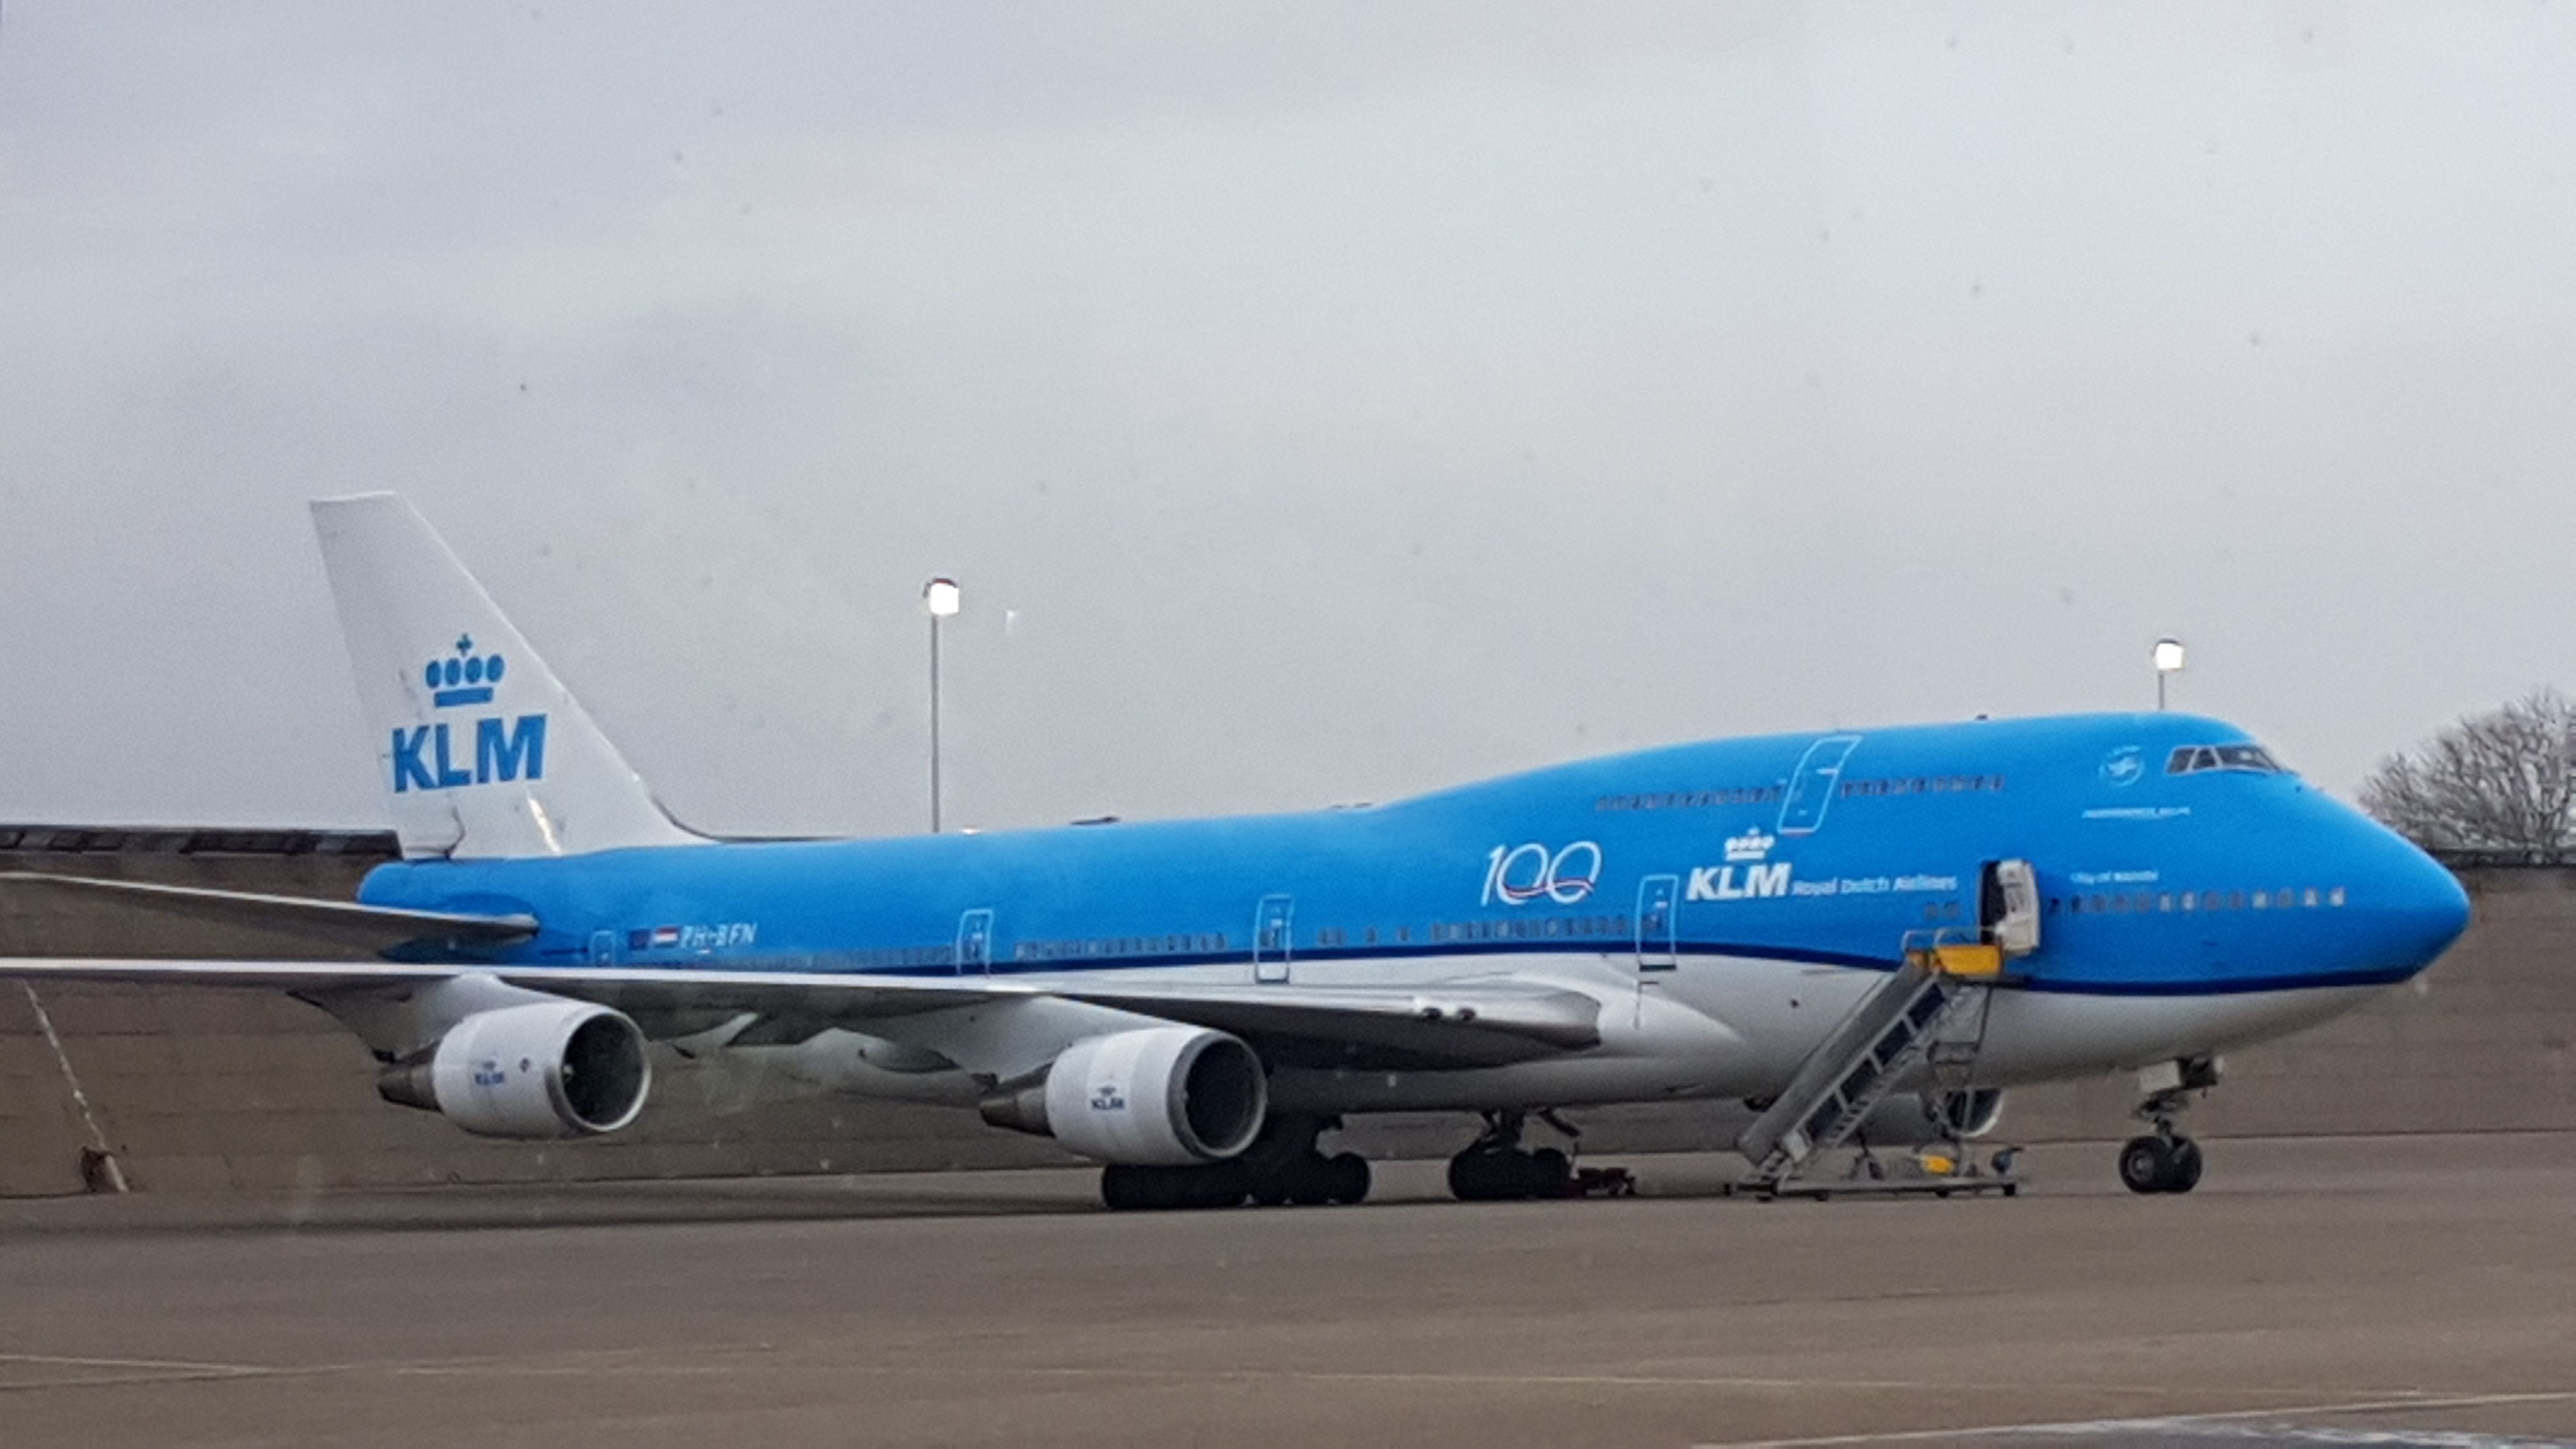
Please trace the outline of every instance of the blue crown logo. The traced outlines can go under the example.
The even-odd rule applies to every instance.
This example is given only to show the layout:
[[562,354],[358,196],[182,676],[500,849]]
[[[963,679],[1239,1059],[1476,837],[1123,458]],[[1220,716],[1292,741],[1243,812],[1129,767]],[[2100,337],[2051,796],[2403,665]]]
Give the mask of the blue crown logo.
[[502,654],[476,655],[470,634],[459,636],[452,656],[428,661],[423,670],[423,682],[432,692],[433,706],[443,708],[490,703],[506,668]]

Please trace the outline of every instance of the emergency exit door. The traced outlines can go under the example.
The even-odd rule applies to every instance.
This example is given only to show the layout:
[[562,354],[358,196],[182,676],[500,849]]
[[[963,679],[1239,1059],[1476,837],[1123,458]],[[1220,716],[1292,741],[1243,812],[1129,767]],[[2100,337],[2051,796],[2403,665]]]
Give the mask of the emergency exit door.
[[990,973],[992,933],[994,914],[991,909],[978,909],[965,911],[960,918],[955,950],[955,970],[958,975],[985,975]]
[[1841,735],[1819,738],[1808,748],[1788,785],[1776,831],[1783,836],[1809,835],[1820,829],[1838,789],[1844,764],[1860,740],[1859,736]]
[[1272,895],[1262,899],[1257,909],[1254,925],[1254,947],[1255,981],[1263,983],[1285,983],[1290,980],[1293,915],[1293,898],[1286,895]]
[[1645,878],[1640,884],[1636,917],[1636,965],[1640,973],[1670,972],[1677,967],[1677,928],[1676,913],[1679,879],[1676,875],[1656,875]]

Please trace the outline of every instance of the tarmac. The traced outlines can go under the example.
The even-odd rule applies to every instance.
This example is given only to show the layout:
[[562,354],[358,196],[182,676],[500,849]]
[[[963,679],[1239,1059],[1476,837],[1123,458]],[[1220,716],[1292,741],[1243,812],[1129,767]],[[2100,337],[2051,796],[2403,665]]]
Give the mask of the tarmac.
[[1717,1156],[1632,1157],[1639,1197],[1496,1205],[1447,1202],[1437,1162],[1381,1165],[1377,1193],[1362,1207],[1113,1215],[1095,1207],[1093,1174],[1064,1170],[256,1196],[146,1196],[0,1202],[0,1445],[785,1444],[2017,1445],[2273,1444],[2490,1445],[2576,1441],[2576,1134],[2208,1141],[2209,1177],[2191,1196],[2134,1198],[2115,1183],[2107,1144],[2035,1149],[2020,1197],[1756,1202],[1714,1195],[1739,1163]]

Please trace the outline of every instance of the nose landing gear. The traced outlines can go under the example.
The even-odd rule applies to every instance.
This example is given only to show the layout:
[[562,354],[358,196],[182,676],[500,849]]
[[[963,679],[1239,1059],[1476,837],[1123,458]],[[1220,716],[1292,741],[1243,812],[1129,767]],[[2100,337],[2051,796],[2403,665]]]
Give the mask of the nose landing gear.
[[2124,1185],[2134,1192],[2144,1194],[2189,1192],[2201,1178],[2203,1158],[2198,1144],[2187,1136],[2141,1135],[2124,1144],[2119,1157],[2119,1172]]
[[2124,1144],[2117,1160],[2122,1183],[2136,1194],[2189,1193],[2201,1179],[2204,1158],[2196,1141],[2175,1131],[2175,1118],[2200,1094],[2218,1084],[2221,1064],[2214,1055],[2175,1060],[2141,1074],[2141,1083],[2151,1091],[2133,1114],[2153,1125],[2153,1133],[2136,1137]]

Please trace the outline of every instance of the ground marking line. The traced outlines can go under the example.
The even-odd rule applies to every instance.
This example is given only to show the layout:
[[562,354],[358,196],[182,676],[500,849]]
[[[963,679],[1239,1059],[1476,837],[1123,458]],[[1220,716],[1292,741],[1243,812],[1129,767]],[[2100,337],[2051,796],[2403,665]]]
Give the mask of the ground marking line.
[[0,1351],[0,1364],[16,1363],[73,1367],[128,1368],[218,1373],[260,1374],[276,1371],[266,1366],[194,1361],[48,1354]]
[[2405,1449],[2545,1449],[2559,1449],[2575,1440],[2435,1429],[2345,1429],[2329,1426],[2242,1421],[2211,1423],[2181,1419],[2151,1418],[2130,1420],[2107,1420],[2059,1428],[2051,1437],[2082,1437],[2095,1434],[2133,1436],[2145,1431],[2167,1439],[2206,1439],[2355,1446],[2401,1446]]
[[[816,1363],[834,1373],[888,1376],[934,1374],[1060,1378],[1227,1380],[1261,1382],[1676,1389],[1829,1390],[1902,1393],[1968,1390],[1999,1392],[2055,1391],[2152,1396],[2180,1393],[2176,1386],[2051,1382],[1873,1380],[1739,1375],[1683,1375],[1394,1372],[1387,1371],[1049,1365]],[[631,1348],[568,1351],[548,1360],[512,1356],[471,1356],[448,1359],[257,1366],[178,1361],[0,1354],[0,1363],[13,1361],[80,1367],[158,1370],[156,1376],[62,1380],[3,1387],[36,1388],[203,1379],[309,1377],[376,1373],[399,1376],[550,1376],[641,1372],[658,1376],[730,1374],[747,1367],[742,1359],[776,1354],[772,1345],[697,1347],[697,1362],[679,1364],[656,1361],[661,1349]],[[2300,1389],[2257,1387],[2241,1391],[2255,1396],[2296,1396]],[[725,1355],[729,1362],[705,1362],[711,1354]]]
[[1694,1449],[1823,1449],[1828,1446],[1929,1442],[1966,1436],[1987,1436],[2100,1433],[2112,1428],[2186,1428],[2197,1425],[2280,1417],[2467,1408],[2514,1404],[2576,1401],[2576,1390],[2441,1397],[2409,1396],[2263,1409],[2245,1409],[2147,1419],[2070,1421],[2057,1423],[2022,1423],[1750,1441],[1714,1441]]
[[[2113,1384],[2061,1381],[1933,1381],[1779,1377],[1773,1376],[1406,1372],[1264,1368],[1219,1368],[868,1362],[849,1364],[810,1361],[798,1367],[881,1376],[937,1374],[1001,1377],[1226,1380],[1242,1382],[1277,1382],[1487,1386],[1774,1389],[1787,1391],[1850,1390],[1905,1393],[1961,1391],[2094,1393],[2155,1397],[2198,1391],[2175,1385]],[[528,1374],[629,1371],[659,1375],[733,1373],[743,1366],[737,1363],[658,1364],[647,1360],[630,1365],[556,1364],[520,1359],[474,1359],[377,1366],[388,1372],[425,1375],[489,1372]],[[2576,1392],[2462,1399],[2405,1397],[2407,1391],[2390,1391],[2387,1407],[2438,1407],[2526,1399],[2543,1402],[2576,1397]],[[2179,1417],[2175,1421],[2321,1412],[2318,1406],[2295,1404]],[[1818,1444],[1881,1442],[1884,1436],[1865,1435],[1847,1439],[1760,1441],[1727,1449],[1771,1449]],[[2303,1387],[2249,1387],[2234,1391],[2246,1396],[2294,1398],[2311,1391]],[[2020,1426],[1995,1426],[1991,1428],[1913,1433],[1886,1440],[1927,1439],[1953,1433],[2007,1432]],[[730,1350],[737,1358],[776,1351],[764,1347]],[[2344,1412],[2360,1412],[2380,1401],[2339,1406]]]
[[60,1378],[19,1382],[0,1382],[0,1395],[36,1393],[53,1390],[100,1387],[121,1388],[184,1383],[238,1382],[272,1377],[266,1373],[212,1372],[172,1372]]
[[[1182,1378],[1286,1382],[1559,1387],[1710,1388],[1911,1392],[1969,1389],[2158,1395],[2183,1391],[2175,1386],[1790,1378],[1771,1376],[1650,1376],[1646,1375],[1397,1373],[1349,1370],[1135,1368],[1025,1365],[979,1365],[976,1374],[1064,1378]],[[0,1386],[0,1392],[375,1373],[430,1376],[473,1374],[592,1374],[624,1368],[658,1374],[736,1372],[740,1365],[652,1363],[648,1359],[662,1350],[632,1347],[571,1352],[567,1363],[545,1364],[512,1357],[484,1356],[432,1361],[268,1366],[0,1352],[0,1363],[149,1370],[147,1375],[66,1379]],[[1926,1442],[1965,1435],[2086,1434],[2141,1428],[2187,1429],[2191,1425],[2304,1415],[2457,1408],[2576,1400],[2576,1390],[2445,1397],[2406,1393],[2371,1399],[2135,1419],[2105,1419],[1711,1443],[1699,1449],[1821,1449],[1825,1446]],[[901,1365],[876,1363],[820,1365],[834,1372],[889,1375],[967,1371],[951,1364]],[[773,1344],[719,1347],[737,1358],[776,1352]],[[2246,1394],[2292,1396],[2297,1390],[2253,1388]],[[629,1366],[601,1360],[644,1359]]]

